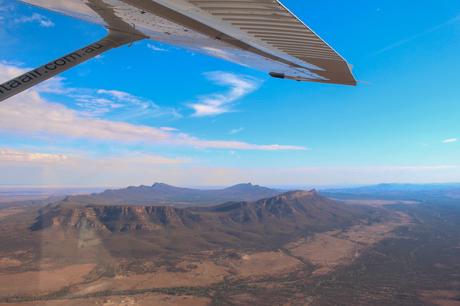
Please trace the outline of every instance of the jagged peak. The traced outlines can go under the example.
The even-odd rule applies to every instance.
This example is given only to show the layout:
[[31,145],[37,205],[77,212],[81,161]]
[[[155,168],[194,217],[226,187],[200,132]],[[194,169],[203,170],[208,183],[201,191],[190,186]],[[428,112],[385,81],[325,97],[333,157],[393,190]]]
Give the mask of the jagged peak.
[[283,194],[279,195],[279,197],[297,198],[304,197],[310,197],[319,195],[317,191],[314,189],[310,190],[296,190],[287,192]]

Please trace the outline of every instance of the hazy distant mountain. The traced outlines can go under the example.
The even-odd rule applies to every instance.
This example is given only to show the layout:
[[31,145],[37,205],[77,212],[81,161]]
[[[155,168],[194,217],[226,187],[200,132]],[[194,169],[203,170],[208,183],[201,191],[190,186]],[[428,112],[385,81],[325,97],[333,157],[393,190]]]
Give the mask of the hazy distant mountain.
[[264,198],[272,197],[281,193],[281,191],[255,185],[249,183],[236,185],[223,189],[209,190],[205,190],[177,187],[161,183],[156,183],[151,186],[141,186],[115,190],[107,190],[101,193],[89,195],[69,197],[67,200],[75,203],[84,204],[115,205],[165,205],[169,206],[214,205],[231,201],[253,201]]
[[[217,245],[234,247],[243,245],[265,247],[281,244],[299,235],[332,229],[341,228],[362,222],[372,222],[376,217],[372,208],[345,205],[321,196],[314,191],[296,191],[253,202],[233,202],[211,207],[190,208],[181,208],[166,206],[136,206],[76,205],[66,200],[56,206],[51,205],[43,209],[32,227],[34,231],[46,229],[78,233],[89,230],[94,230],[100,234],[115,239],[118,234],[130,233],[132,234],[119,237],[143,238],[164,249],[190,245],[196,247]],[[162,189],[168,189],[172,187],[161,186]],[[242,185],[236,189],[246,188]]]
[[456,200],[460,199],[460,184],[383,184],[351,188],[332,189],[324,190],[322,193],[329,196],[339,198],[374,198],[408,200],[426,201],[441,200]]

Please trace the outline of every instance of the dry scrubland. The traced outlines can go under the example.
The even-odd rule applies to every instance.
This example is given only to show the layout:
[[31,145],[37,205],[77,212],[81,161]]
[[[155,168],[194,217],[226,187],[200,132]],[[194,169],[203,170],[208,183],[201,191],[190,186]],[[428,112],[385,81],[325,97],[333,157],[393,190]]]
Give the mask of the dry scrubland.
[[[0,249],[0,305],[253,305],[334,305],[339,300],[344,305],[425,305],[457,306],[460,300],[460,244],[458,221],[460,210],[435,211],[413,203],[381,202],[371,201],[372,210],[363,210],[372,217],[357,222],[300,234],[287,226],[294,239],[283,240],[285,236],[277,233],[277,244],[270,239],[258,244],[247,244],[246,239],[260,240],[260,218],[252,233],[244,233],[243,240],[237,239],[241,232],[232,231],[234,223],[229,224],[227,236],[220,236],[222,228],[204,235],[197,229],[194,236],[173,236],[168,230],[154,240],[145,239],[158,232],[129,232],[114,239],[105,231],[99,231],[97,227],[80,226],[77,232],[62,230],[66,218],[58,218],[59,222],[49,228],[33,231],[29,228],[36,221],[37,211],[30,210],[11,213],[0,211],[0,240],[8,247]],[[231,208],[231,218],[225,218],[224,222],[249,219],[235,214],[233,205],[219,207],[219,218]],[[165,244],[168,236],[172,240],[189,237],[181,243],[187,248]],[[296,198],[278,198],[284,201],[292,200],[288,207],[296,207],[295,214],[302,210]],[[324,220],[326,215],[318,212],[322,202],[314,197],[314,212]],[[340,212],[333,203],[324,202],[332,216]],[[362,210],[343,211],[348,218],[348,213],[361,215]],[[71,216],[72,226],[80,224],[81,220]],[[269,200],[259,207],[273,209]],[[262,227],[272,236],[271,228],[263,222]],[[223,237],[234,237],[223,244]],[[208,209],[203,214],[208,217],[212,212]],[[436,253],[442,250],[442,255],[435,259]],[[277,211],[279,217],[288,211]],[[192,241],[194,247],[186,251]],[[251,216],[252,211],[242,210]]]
[[[241,252],[233,249],[218,253],[208,252],[179,258],[177,264],[171,265],[157,266],[152,258],[155,272],[139,273],[121,270],[111,276],[94,276],[97,266],[97,262],[59,267],[54,267],[49,260],[39,263],[39,270],[15,273],[0,273],[0,296],[6,297],[23,296],[44,296],[66,290],[65,296],[72,296],[72,300],[59,300],[24,302],[16,305],[60,305],[64,302],[69,305],[81,305],[83,300],[77,297],[88,297],[107,292],[140,292],[153,289],[208,287],[219,284],[226,280],[258,280],[266,278],[282,277],[303,269],[306,264],[313,267],[312,276],[330,273],[338,266],[350,264],[362,251],[389,236],[396,227],[408,223],[408,217],[402,216],[397,220],[368,226],[360,225],[344,230],[321,233],[286,244],[282,249],[266,252]],[[173,296],[161,294],[139,294],[141,295],[97,298],[92,297],[84,302],[99,305],[208,305],[211,299],[204,297],[182,296]],[[9,268],[21,269],[22,262],[17,259],[5,257],[0,259],[0,271]],[[250,299],[250,296],[237,295],[232,298],[241,302]],[[51,252],[44,246],[45,253]],[[271,286],[269,281],[266,285]]]
[[0,209],[0,219],[13,215],[20,213],[24,211],[24,209],[18,208],[10,208],[6,209]]
[[[96,298],[72,299],[60,299],[48,301],[41,301],[25,302],[13,303],[17,306],[60,306],[64,305],[73,306],[91,305],[112,306],[127,306],[144,305],[167,306],[205,306],[210,304],[211,299],[207,298],[202,298],[191,296],[174,296],[162,294],[142,294],[144,295],[131,296],[127,296]],[[0,303],[1,306],[11,306],[11,303]]]

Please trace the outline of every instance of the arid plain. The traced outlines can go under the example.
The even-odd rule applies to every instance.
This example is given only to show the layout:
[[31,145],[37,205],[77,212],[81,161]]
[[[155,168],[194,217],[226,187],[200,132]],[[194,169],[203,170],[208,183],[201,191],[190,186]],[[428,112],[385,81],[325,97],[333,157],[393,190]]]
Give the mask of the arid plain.
[[[384,305],[390,301],[399,301],[397,305],[458,305],[458,288],[460,280],[453,275],[442,286],[433,280],[431,288],[422,281],[418,289],[410,280],[404,285],[409,287],[404,296],[400,296],[400,289],[394,290],[398,283],[385,284],[385,275],[373,271],[384,267],[396,278],[401,271],[395,266],[404,265],[419,276],[432,273],[437,278],[444,268],[455,272],[459,265],[454,259],[460,252],[460,239],[447,235],[457,229],[447,217],[442,225],[449,228],[444,234],[457,244],[442,258],[427,257],[424,248],[430,240],[426,235],[427,227],[432,227],[442,213],[428,214],[421,203],[394,200],[370,201],[333,201],[313,191],[298,191],[285,193],[257,201],[243,201],[203,207],[190,206],[186,207],[93,204],[83,205],[71,197],[43,206],[11,205],[0,210],[0,305],[359,305]],[[411,247],[416,241],[424,243],[403,254],[405,249],[395,249],[395,245],[404,244]],[[426,263],[433,259],[432,268],[421,267],[420,260]]]

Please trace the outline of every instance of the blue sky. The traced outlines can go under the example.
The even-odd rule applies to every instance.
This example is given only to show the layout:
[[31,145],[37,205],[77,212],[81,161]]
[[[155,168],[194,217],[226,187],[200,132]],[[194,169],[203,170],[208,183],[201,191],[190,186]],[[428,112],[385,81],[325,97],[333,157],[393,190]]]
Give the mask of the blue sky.
[[[437,182],[460,181],[460,76],[460,3],[456,1],[356,1],[351,4],[345,1],[304,1],[284,0],[285,4],[353,65],[355,75],[360,82],[358,88],[271,79],[264,73],[178,48],[147,41],[115,50],[65,73],[36,91],[27,93],[0,105],[0,173],[0,185],[117,186],[152,183],[157,180],[182,185],[222,185],[248,181],[269,185],[338,185],[386,182]],[[35,67],[104,36],[105,30],[98,26],[9,0],[0,1],[0,76],[3,81],[27,68]],[[196,106],[216,99],[226,104],[210,113],[196,112]]]

